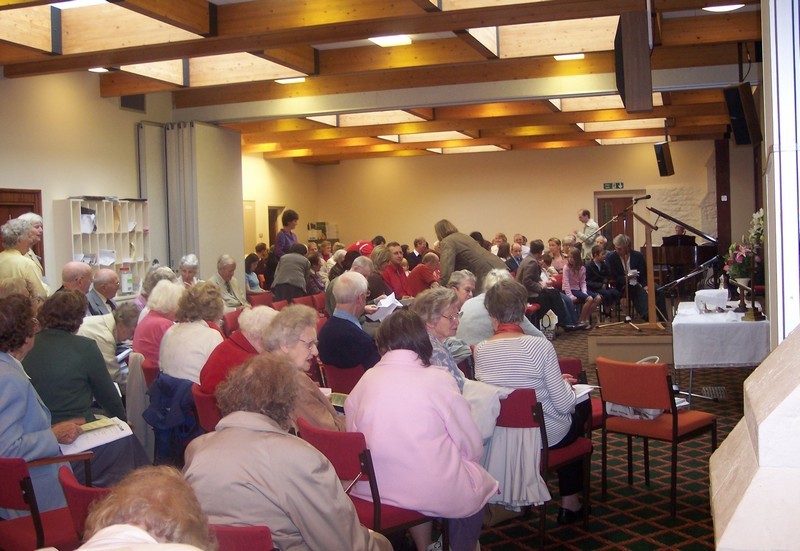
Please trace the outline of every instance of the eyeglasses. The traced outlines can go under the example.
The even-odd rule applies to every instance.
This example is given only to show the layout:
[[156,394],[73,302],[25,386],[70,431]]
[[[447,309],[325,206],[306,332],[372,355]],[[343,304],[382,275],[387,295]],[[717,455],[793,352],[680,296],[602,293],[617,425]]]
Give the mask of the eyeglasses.
[[456,312],[456,313],[449,315],[444,315],[443,313],[442,317],[447,319],[451,321],[455,321],[459,320],[462,316],[462,312]]
[[308,350],[312,350],[312,349],[317,347],[318,345],[318,341],[316,340],[309,341],[305,341],[302,339],[298,339],[299,342],[304,344],[308,349]]

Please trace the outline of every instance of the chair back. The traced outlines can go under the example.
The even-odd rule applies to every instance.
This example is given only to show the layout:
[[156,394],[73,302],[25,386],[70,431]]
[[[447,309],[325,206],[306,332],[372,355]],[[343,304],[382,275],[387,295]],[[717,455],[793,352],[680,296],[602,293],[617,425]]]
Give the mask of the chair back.
[[331,462],[340,480],[353,481],[364,477],[358,455],[367,448],[364,433],[356,432],[341,432],[322,429],[311,424],[302,418],[297,418],[300,437],[318,450]]
[[363,375],[365,371],[362,365],[357,365],[351,368],[345,369],[321,362],[319,363],[324,374],[324,378],[328,387],[334,392],[345,394],[349,394]]
[[535,428],[539,426],[534,420],[532,413],[532,408],[537,402],[535,389],[516,389],[504,399],[500,400],[500,410],[496,422],[496,426],[510,428]]
[[304,296],[296,297],[291,299],[292,304],[301,304],[313,308],[315,308],[313,301],[312,296],[308,295],[302,295]]
[[225,336],[228,337],[235,331],[239,329],[238,318],[242,311],[242,308],[238,308],[235,310],[224,314],[223,319],[223,328]]
[[65,465],[60,467],[58,474],[59,481],[64,493],[76,533],[81,537],[83,536],[85,523],[91,503],[105,496],[110,492],[110,488],[96,488],[82,485],[78,481],[69,467]]
[[195,383],[192,386],[192,392],[200,426],[207,432],[213,432],[217,424],[220,420],[222,416],[217,403],[215,395],[203,392],[199,385]]
[[258,306],[267,306],[272,307],[273,303],[272,293],[268,291],[261,293],[252,293],[247,295],[247,300],[253,307]]
[[325,298],[326,300],[325,292],[321,292],[310,296],[312,301],[315,308],[320,316],[327,316],[325,308]]
[[281,310],[285,307],[289,305],[289,301],[287,300],[282,300],[278,301],[274,301],[272,305],[273,309],[277,311]]
[[636,408],[657,409],[671,411],[674,407],[674,402],[670,391],[669,370],[667,365],[658,363],[648,364],[643,364],[624,362],[598,357],[596,361],[598,378],[601,388],[601,394],[603,401]]
[[[0,508],[16,509],[20,510],[31,511],[35,506],[35,501],[33,493],[33,489],[27,465],[23,458],[0,458]],[[30,488],[25,488],[27,484]]]
[[265,526],[235,526],[209,525],[209,532],[218,545],[218,551],[270,551],[274,549],[274,545],[269,528]]
[[144,359],[141,364],[141,369],[144,377],[145,383],[148,389],[150,388],[158,376],[160,371],[159,367],[148,360]]
[[582,361],[578,358],[562,358],[558,360],[561,373],[570,375],[576,379],[580,380],[586,376],[583,370]]
[[327,323],[328,319],[327,317],[321,316],[317,319],[316,326],[317,336],[320,332],[323,326]]

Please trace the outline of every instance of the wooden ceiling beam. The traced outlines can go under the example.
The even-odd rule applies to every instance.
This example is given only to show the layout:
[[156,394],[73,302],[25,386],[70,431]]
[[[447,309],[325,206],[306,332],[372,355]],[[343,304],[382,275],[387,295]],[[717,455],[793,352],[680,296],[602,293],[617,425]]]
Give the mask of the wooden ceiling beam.
[[284,132],[288,131],[307,130],[321,128],[329,128],[329,126],[319,122],[303,118],[292,118],[290,119],[281,119],[222,124],[221,126],[235,130],[243,134],[256,133]]
[[211,31],[209,3],[205,0],[186,0],[167,2],[160,0],[109,0],[117,5],[173,26],[207,37]]
[[731,13],[689,18],[667,18],[662,21],[661,29],[662,45],[666,47],[673,46],[683,46],[710,43],[717,43],[753,41],[761,40],[761,25],[760,12],[749,12],[739,13],[731,12]]
[[305,164],[319,166],[338,164],[342,161],[351,160],[359,160],[389,157],[433,156],[438,154],[425,150],[406,151],[369,153],[354,154],[350,155],[346,154],[327,156],[301,157],[293,159],[297,164]]
[[265,59],[303,73],[309,75],[317,74],[319,71],[317,51],[311,47],[305,46],[295,46],[293,47],[269,49],[254,54]]
[[47,53],[51,53],[54,49],[53,40],[53,29],[51,13],[54,9],[47,6],[41,6],[20,10],[11,10],[3,13],[0,17],[0,41],[27,47]]
[[52,0],[0,0],[0,11],[21,8],[36,6],[46,5],[52,3]]
[[127,72],[123,71],[112,71],[107,73],[102,73],[99,80],[101,97],[114,97],[128,95],[153,93],[156,92],[173,91],[181,88],[176,84]]
[[300,45],[332,43],[384,35],[441,32],[467,28],[612,15],[641,6],[641,0],[551,0],[547,2],[535,2],[506,6],[494,6],[446,12],[437,12],[405,17],[387,17],[357,21],[349,21],[270,31],[263,31],[243,35],[210,37],[202,40],[186,40],[170,43],[111,49],[100,52],[68,55],[42,61],[13,64],[5,67],[5,77],[18,77],[87,69],[98,66],[116,66],[246,51],[254,51]]
[[705,104],[655,107],[651,113],[628,114],[624,109],[611,109],[576,112],[566,112],[538,115],[521,115],[494,117],[485,119],[441,120],[354,127],[330,128],[281,132],[247,134],[242,136],[242,143],[247,145],[265,142],[272,142],[335,139],[368,135],[372,136],[447,131],[477,128],[481,130],[525,126],[574,124],[585,122],[601,122],[653,118],[673,118],[683,116],[718,115],[727,113],[725,103]]
[[[731,4],[731,0],[654,0],[653,7],[655,11],[660,12],[679,11],[698,10],[704,7],[726,5]],[[741,3],[747,5],[753,5],[760,4],[761,0],[736,0],[736,3]]]
[[0,40],[0,66],[12,63],[49,58],[49,54],[37,49],[13,43],[8,43]]

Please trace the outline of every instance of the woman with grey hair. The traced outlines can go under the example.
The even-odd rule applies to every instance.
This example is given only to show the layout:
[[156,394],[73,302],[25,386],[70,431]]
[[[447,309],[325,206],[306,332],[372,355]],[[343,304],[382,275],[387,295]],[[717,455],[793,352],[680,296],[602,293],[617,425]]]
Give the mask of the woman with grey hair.
[[316,325],[318,317],[314,309],[304,305],[293,305],[284,308],[275,316],[264,339],[264,347],[267,351],[285,355],[295,368],[299,391],[292,417],[296,429],[296,418],[301,417],[313,425],[328,430],[345,431],[345,419],[335,411],[328,398],[323,395],[317,386],[306,373],[310,368],[310,362],[318,355]]
[[194,254],[190,253],[181,258],[179,264],[179,273],[182,281],[185,287],[190,287],[201,281],[197,278],[197,274],[199,266],[199,258]]
[[247,360],[243,365],[233,370],[215,392],[223,417],[214,431],[193,440],[186,450],[185,478],[193,488],[211,524],[232,525],[269,526],[276,548],[293,550],[336,549],[359,551],[390,551],[392,547],[383,536],[361,525],[352,502],[344,492],[333,466],[319,451],[301,439],[289,434],[299,393],[297,371],[288,355],[264,353]]
[[32,241],[29,250],[25,255],[33,261],[37,268],[39,276],[49,293],[49,288],[44,277],[44,270],[41,261],[41,257],[37,255],[33,247],[42,242],[43,234],[43,219],[39,214],[32,212],[28,212],[18,216],[18,220],[27,221],[32,225]]
[[151,293],[158,282],[162,280],[168,280],[173,282],[177,281],[177,276],[170,267],[160,266],[152,269],[147,272],[142,283],[142,288],[139,295],[133,302],[137,307],[141,313],[140,320],[149,312],[148,306],[148,298]]
[[449,350],[443,345],[446,339],[455,335],[459,324],[460,317],[458,296],[454,290],[449,288],[441,287],[424,291],[417,296],[411,306],[411,310],[417,313],[425,324],[432,347],[431,364],[445,367],[455,379],[461,392],[463,392],[464,378]]
[[150,294],[148,301],[148,311],[138,324],[133,337],[133,350],[144,355],[145,360],[158,367],[161,343],[165,333],[174,325],[179,302],[186,291],[185,287],[176,281],[167,280],[158,281]]
[[34,240],[34,231],[31,222],[18,219],[12,219],[0,227],[4,249],[0,254],[0,279],[20,277],[29,281],[38,297],[45,298],[49,295],[42,282],[40,273],[35,263],[26,256]]
[[[456,335],[460,339],[472,347],[478,343],[491,337],[494,333],[491,320],[484,304],[486,291],[501,281],[512,280],[507,268],[491,270],[486,276],[483,281],[484,292],[466,301],[461,309],[461,320]],[[543,334],[525,317],[520,325],[526,334],[544,338]]]
[[328,278],[330,282],[344,272],[343,262],[347,251],[343,248],[334,252],[331,257],[326,263]]
[[476,285],[476,277],[470,270],[459,270],[452,273],[447,283],[447,287],[453,289],[457,294],[459,301],[459,310],[466,301],[474,296]]

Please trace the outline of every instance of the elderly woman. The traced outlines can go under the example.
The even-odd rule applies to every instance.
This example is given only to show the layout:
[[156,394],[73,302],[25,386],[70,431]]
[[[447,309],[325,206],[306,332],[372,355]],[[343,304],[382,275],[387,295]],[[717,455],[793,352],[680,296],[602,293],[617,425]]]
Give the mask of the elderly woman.
[[[547,339],[526,335],[520,326],[527,302],[527,292],[522,285],[514,281],[506,280],[497,283],[487,291],[485,301],[495,335],[475,347],[475,371],[477,379],[488,384],[511,388],[533,388],[542,407],[551,450],[571,443],[582,434],[587,417],[590,413],[589,401],[585,401],[576,408],[576,397],[569,380],[562,376],[555,350]],[[582,483],[582,465],[578,462],[564,467],[558,471],[561,504],[558,515],[558,524],[570,524],[581,518],[582,509],[579,499]]]
[[203,392],[213,394],[216,388],[225,378],[230,370],[238,366],[251,357],[264,352],[263,340],[267,334],[269,326],[278,312],[268,306],[258,306],[243,310],[238,319],[239,328],[214,349],[200,372],[200,385]]
[[19,216],[17,219],[31,223],[31,235],[32,238],[30,247],[25,255],[33,261],[37,268],[37,272],[45,287],[49,292],[49,289],[44,278],[44,270],[41,264],[41,257],[37,255],[33,248],[42,242],[43,234],[43,218],[39,214],[32,212],[28,212]]
[[307,248],[303,243],[295,243],[290,247],[289,251],[280,258],[276,271],[274,280],[271,288],[275,301],[294,299],[306,295],[306,286],[311,269],[309,260],[306,258]]
[[343,248],[336,251],[332,254],[330,259],[325,263],[328,271],[328,280],[331,281],[340,275],[345,271],[343,264],[347,251]]
[[[33,345],[36,326],[30,297],[20,294],[13,294],[0,299],[0,457],[21,457],[27,461],[60,455],[59,443],[70,444],[80,435],[79,425],[85,423],[83,418],[69,420],[51,425],[51,415],[33,387],[20,362]],[[65,506],[65,500],[57,480],[58,464],[31,468],[30,472],[40,511],[44,512]],[[21,511],[0,509],[0,519],[14,518],[23,515]]]
[[187,288],[195,285],[198,281],[197,274],[199,267],[199,258],[194,254],[190,253],[181,258],[179,264],[179,272],[181,280]]
[[186,288],[179,283],[166,280],[162,280],[155,285],[148,299],[148,312],[139,322],[133,335],[133,350],[144,355],[145,360],[158,367],[161,344],[165,333],[174,325],[180,299],[186,293]]
[[316,329],[317,315],[315,309],[302,305],[292,305],[281,310],[274,318],[264,339],[265,349],[273,353],[286,355],[295,369],[298,386],[298,396],[291,416],[294,423],[298,417],[302,417],[308,422],[323,429],[344,431],[345,420],[335,411],[328,398],[323,395],[317,386],[306,373],[310,368],[310,361],[318,354]]
[[171,376],[190,380],[198,385],[200,372],[211,353],[224,338],[218,330],[209,326],[209,322],[214,323],[221,318],[224,307],[219,288],[213,282],[201,282],[187,290],[179,300],[176,316],[177,323],[166,331],[162,340],[159,356],[159,364],[161,371]]
[[162,280],[167,280],[173,282],[177,282],[177,276],[169,267],[163,266],[159,266],[147,272],[142,283],[142,288],[140,293],[133,302],[140,311],[140,321],[146,316],[149,311],[148,304],[149,297],[158,282]]
[[411,309],[418,314],[425,324],[432,347],[431,364],[446,367],[458,384],[459,391],[463,392],[464,382],[464,375],[459,369],[451,353],[444,344],[445,339],[455,336],[460,317],[459,313],[458,296],[453,289],[439,287],[439,288],[427,290],[419,294],[411,305]]
[[231,525],[267,525],[278,548],[295,550],[334,549],[361,551],[373,550],[388,551],[392,548],[385,538],[361,525],[351,500],[347,497],[331,464],[322,454],[301,439],[289,434],[296,399],[299,393],[297,371],[289,355],[275,355],[267,353],[252,358],[231,372],[229,376],[215,391],[223,417],[215,431],[195,439],[186,450],[185,477],[194,489],[204,510],[212,524]]
[[[345,403],[348,431],[363,432],[371,452],[383,503],[418,511],[425,515],[450,519],[450,547],[456,551],[472,551],[479,540],[484,504],[498,490],[498,484],[480,465],[482,450],[481,434],[471,416],[470,407],[459,391],[455,380],[442,368],[431,366],[432,345],[423,320],[413,311],[400,310],[385,318],[377,332],[377,342],[383,358],[360,379]],[[430,541],[430,527],[411,530],[418,550],[425,550]],[[371,501],[368,484],[359,482],[352,494]]]
[[459,301],[458,305],[459,310],[467,300],[473,297],[476,286],[476,278],[474,274],[468,270],[453,271],[447,283],[447,287],[453,289],[457,294]]
[[[501,270],[493,270],[484,278],[483,287],[485,292],[468,300],[461,307],[461,319],[457,331],[456,336],[470,346],[474,346],[480,342],[489,338],[494,334],[491,320],[485,305],[485,295],[488,290],[499,282],[513,279],[507,269]],[[522,329],[526,334],[538,337],[545,337],[542,333],[532,325],[530,321],[524,318],[521,323]]]
[[39,271],[35,263],[26,256],[31,246],[35,241],[35,231],[31,222],[18,219],[11,219],[0,228],[4,250],[0,254],[0,279],[21,277],[29,281],[33,287],[37,296],[45,299],[48,293],[41,280]]
[[105,551],[122,547],[127,549],[161,543],[177,543],[186,545],[180,549],[213,551],[217,548],[209,539],[208,524],[199,502],[191,487],[175,468],[164,466],[151,466],[138,469],[127,476],[106,496],[92,505],[86,524],[84,537],[86,541],[79,549],[83,551]]
[[475,274],[479,284],[483,284],[483,279],[488,272],[493,269],[507,269],[505,262],[490,252],[482,248],[474,239],[460,232],[450,221],[443,219],[436,223],[434,228],[441,247],[440,259],[441,281],[449,281],[450,275],[453,271],[466,269]]
[[[41,399],[50,412],[54,423],[80,418],[87,422],[95,421],[92,405],[95,400],[106,416],[126,421],[126,411],[119,394],[113,383],[96,341],[75,334],[82,323],[87,306],[87,298],[78,291],[60,291],[47,299],[39,311],[38,319],[43,328],[36,336],[33,347],[23,361],[25,369]],[[132,435],[93,449],[92,469],[93,481],[99,487],[112,485],[133,469],[148,462],[144,451],[136,439]],[[72,466],[80,480],[83,469],[83,463],[78,463]]]

